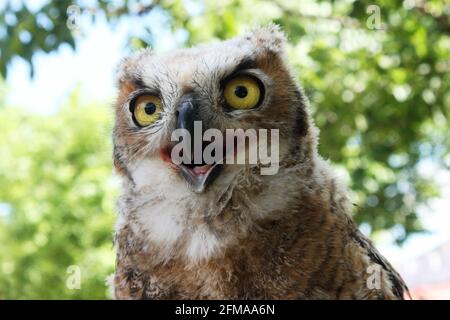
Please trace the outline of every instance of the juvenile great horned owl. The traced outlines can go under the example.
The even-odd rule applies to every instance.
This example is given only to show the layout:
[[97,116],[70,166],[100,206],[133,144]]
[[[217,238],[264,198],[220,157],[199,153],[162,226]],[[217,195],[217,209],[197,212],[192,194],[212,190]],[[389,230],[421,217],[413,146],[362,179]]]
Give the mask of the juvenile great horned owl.
[[[352,206],[347,191],[325,161],[317,153],[318,131],[311,118],[307,101],[288,65],[285,56],[285,37],[277,27],[272,25],[227,41],[158,55],[148,50],[140,51],[121,62],[117,82],[119,93],[115,107],[116,121],[114,132],[114,165],[123,182],[123,193],[120,199],[115,241],[117,248],[116,272],[112,280],[113,295],[120,299],[402,299],[407,289],[400,276],[359,231],[351,218]],[[194,122],[201,122],[203,131],[212,128],[222,132],[230,128],[279,130],[279,150],[278,173],[271,175],[261,175],[260,164],[175,164],[170,152],[174,144],[170,135],[176,129],[193,130]]]

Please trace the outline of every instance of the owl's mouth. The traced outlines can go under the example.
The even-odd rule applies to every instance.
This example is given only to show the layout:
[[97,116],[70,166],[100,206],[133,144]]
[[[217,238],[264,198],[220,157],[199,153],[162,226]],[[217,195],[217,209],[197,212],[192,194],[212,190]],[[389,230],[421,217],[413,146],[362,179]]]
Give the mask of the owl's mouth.
[[182,175],[190,185],[195,193],[199,193],[203,192],[207,186],[211,184],[214,179],[219,175],[221,170],[224,166],[221,164],[215,163],[212,165],[186,165],[182,164],[178,166]]
[[199,193],[204,192],[207,187],[218,177],[223,168],[224,160],[220,163],[206,164],[208,163],[203,162],[199,164],[187,164],[183,163],[179,164],[175,164],[172,160],[171,153],[174,145],[169,145],[161,150],[161,156],[164,161],[169,163],[172,167],[176,168],[179,173],[187,182],[194,192]]

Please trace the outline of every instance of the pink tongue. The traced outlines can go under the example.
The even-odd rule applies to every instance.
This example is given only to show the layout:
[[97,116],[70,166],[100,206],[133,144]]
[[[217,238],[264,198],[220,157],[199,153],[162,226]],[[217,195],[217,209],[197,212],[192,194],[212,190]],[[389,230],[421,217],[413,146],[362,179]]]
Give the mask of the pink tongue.
[[205,166],[197,166],[192,169],[193,172],[198,175],[201,174],[206,174],[210,168],[212,166],[208,165],[203,165]]

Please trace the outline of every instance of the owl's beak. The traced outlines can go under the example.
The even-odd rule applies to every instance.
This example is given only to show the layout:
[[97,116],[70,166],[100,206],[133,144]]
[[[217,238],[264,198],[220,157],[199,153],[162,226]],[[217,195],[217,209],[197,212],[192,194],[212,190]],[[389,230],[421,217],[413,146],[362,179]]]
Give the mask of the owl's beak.
[[[177,165],[181,174],[195,193],[202,193],[206,188],[219,174],[223,166],[222,164],[215,163],[213,164],[197,164],[199,165],[183,164]],[[185,129],[190,133],[191,139],[190,143],[193,147],[195,138],[194,125],[194,121],[202,121],[200,116],[198,115],[195,100],[190,94],[183,96],[177,108],[177,116],[176,129]]]
[[196,115],[196,111],[194,105],[194,99],[189,95],[182,98],[178,106],[176,111],[177,115],[177,120],[176,129],[183,129],[187,130],[190,134],[193,140],[194,134],[194,121],[201,121]]
[[198,193],[202,193],[206,188],[219,174],[223,166],[220,164],[214,164],[212,165],[196,166],[192,168],[184,165],[179,166],[181,174],[186,180],[189,184],[194,192]]

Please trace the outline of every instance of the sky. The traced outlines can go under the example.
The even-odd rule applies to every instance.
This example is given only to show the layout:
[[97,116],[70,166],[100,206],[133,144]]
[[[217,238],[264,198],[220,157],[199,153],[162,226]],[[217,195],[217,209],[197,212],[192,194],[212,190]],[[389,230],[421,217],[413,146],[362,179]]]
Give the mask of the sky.
[[[51,54],[37,54],[33,59],[35,67],[35,77],[30,79],[29,67],[22,59],[15,58],[10,66],[7,79],[8,91],[6,99],[7,105],[18,106],[28,109],[32,112],[43,114],[49,114],[57,111],[59,106],[64,103],[74,89],[79,88],[81,99],[104,103],[113,101],[115,92],[114,83],[114,72],[117,64],[123,56],[130,52],[127,43],[128,35],[136,33],[141,23],[140,18],[134,19],[121,20],[116,27],[112,28],[106,23],[105,19],[100,16],[93,25],[81,21],[81,31],[85,34],[76,38],[77,47],[76,51],[64,45]],[[393,236],[388,231],[375,238],[379,250],[396,266],[406,264],[415,257],[434,248],[450,239],[450,187],[448,183],[450,179],[450,173],[437,168],[433,162],[425,160],[420,165],[420,172],[425,176],[434,177],[442,188],[442,194],[440,198],[432,201],[428,207],[419,208],[419,215],[428,233],[411,236],[401,248],[393,244]],[[165,16],[156,12],[152,18],[147,17],[146,26],[149,20],[153,21],[151,27],[156,45],[155,51],[166,51],[181,45],[186,34],[174,34],[160,27],[164,22]],[[31,104],[29,98],[33,97]]]

